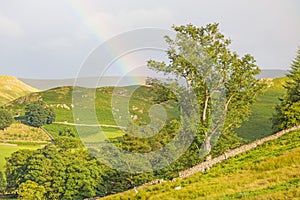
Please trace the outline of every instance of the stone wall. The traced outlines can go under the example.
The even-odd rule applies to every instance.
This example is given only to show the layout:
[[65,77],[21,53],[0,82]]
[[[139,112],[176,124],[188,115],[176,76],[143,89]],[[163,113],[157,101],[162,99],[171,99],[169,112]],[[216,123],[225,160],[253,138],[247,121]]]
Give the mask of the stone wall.
[[297,126],[286,130],[284,130],[272,135],[258,140],[248,144],[229,151],[225,153],[224,154],[212,159],[199,164],[191,168],[181,172],[179,172],[179,177],[181,178],[185,178],[191,175],[199,172],[203,172],[209,169],[214,165],[223,161],[229,158],[250,150],[268,141],[276,139],[285,134],[291,131],[300,129],[300,126]]

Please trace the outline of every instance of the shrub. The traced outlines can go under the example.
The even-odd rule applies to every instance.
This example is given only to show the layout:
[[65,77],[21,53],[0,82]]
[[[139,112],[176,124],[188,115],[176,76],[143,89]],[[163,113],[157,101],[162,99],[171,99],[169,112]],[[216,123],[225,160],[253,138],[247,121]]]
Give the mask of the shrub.
[[0,130],[3,130],[11,125],[13,121],[13,118],[9,112],[5,110],[0,110]]

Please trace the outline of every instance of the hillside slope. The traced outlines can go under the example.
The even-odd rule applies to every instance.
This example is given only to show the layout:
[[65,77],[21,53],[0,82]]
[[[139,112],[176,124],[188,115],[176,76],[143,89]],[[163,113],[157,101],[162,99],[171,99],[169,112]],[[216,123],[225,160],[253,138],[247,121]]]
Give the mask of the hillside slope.
[[208,171],[204,173],[198,173],[185,179],[179,179],[174,182],[167,182],[160,185],[152,186],[141,189],[137,193],[133,190],[107,197],[102,199],[229,199],[293,199],[297,199],[300,195],[300,140],[300,131],[293,131],[275,140],[267,142],[260,146],[247,152],[234,157],[214,166]]
[[37,92],[38,90],[26,84],[14,77],[8,76],[0,76],[0,106],[13,100],[20,97],[28,94],[32,92]]
[[271,118],[274,113],[275,106],[280,103],[279,98],[283,96],[286,92],[283,86],[288,78],[286,77],[281,77],[283,78],[267,79],[269,86],[263,94],[258,96],[257,101],[251,106],[252,112],[249,117],[249,120],[244,122],[241,127],[236,130],[236,133],[241,137],[249,141],[253,141],[257,139],[265,137],[273,133],[272,127]]

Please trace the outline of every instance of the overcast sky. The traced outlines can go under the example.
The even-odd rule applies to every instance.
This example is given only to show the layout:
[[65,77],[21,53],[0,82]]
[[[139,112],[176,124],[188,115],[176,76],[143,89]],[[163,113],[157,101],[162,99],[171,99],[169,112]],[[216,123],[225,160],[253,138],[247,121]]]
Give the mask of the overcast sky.
[[124,32],[143,27],[156,27],[168,29],[174,24],[178,25],[190,23],[199,26],[214,22],[220,23],[221,31],[232,40],[231,48],[241,55],[248,53],[253,55],[261,69],[288,69],[292,59],[295,57],[297,49],[300,45],[300,0],[209,0],[205,1],[193,0],[178,1],[170,0],[151,1],[147,0],[82,0],[78,1],[54,0],[0,0],[0,74],[11,75],[24,78],[63,78],[76,77],[82,63],[95,48],[108,39]]

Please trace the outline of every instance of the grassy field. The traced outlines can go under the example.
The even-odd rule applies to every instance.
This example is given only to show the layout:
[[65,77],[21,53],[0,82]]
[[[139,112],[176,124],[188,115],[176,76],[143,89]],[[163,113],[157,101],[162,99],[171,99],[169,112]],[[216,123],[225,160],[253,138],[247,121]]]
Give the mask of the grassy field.
[[20,97],[28,94],[32,92],[37,92],[38,90],[32,87],[27,85],[16,78],[15,77],[5,76],[0,76],[0,106],[13,100]]
[[32,145],[34,146],[28,145],[22,145],[4,144],[0,143],[0,171],[3,171],[5,167],[5,158],[10,156],[12,153],[22,149],[33,149],[31,150],[37,149],[41,147],[41,145]]
[[5,162],[5,157],[9,156],[14,152],[21,149],[36,149],[50,142],[50,139],[41,129],[32,127],[22,124],[18,123],[14,123],[8,128],[4,130],[0,130],[0,171],[4,170]]
[[0,143],[21,142],[48,142],[51,140],[50,139],[42,130],[38,128],[32,127],[19,123],[15,123],[11,125],[11,126],[4,130],[0,130]]
[[[84,127],[84,131],[87,133],[82,136],[81,134],[81,137],[84,137],[85,141],[103,142],[104,138],[99,136],[100,131],[101,133],[105,134],[105,136],[111,139],[120,137],[124,134],[123,130],[117,128],[105,127],[97,128],[99,127]],[[59,136],[60,136],[60,134],[68,131],[69,132],[73,133],[75,137],[79,137],[79,135],[77,133],[76,127],[72,125],[57,124],[53,124],[51,125],[45,125],[44,128],[55,138]]]
[[[261,146],[216,165],[205,173],[199,173],[185,179],[179,179],[174,182],[167,182],[160,185],[147,187],[139,190],[137,195],[133,190],[107,197],[105,199],[158,199],[226,199],[230,200],[233,199],[299,199],[300,195],[300,131],[295,131],[287,134],[278,139],[266,143]],[[175,190],[176,187],[181,187],[181,190]]]
[[260,138],[265,137],[272,134],[272,125],[271,118],[274,112],[274,108],[279,102],[279,97],[282,97],[285,93],[283,86],[287,78],[277,78],[269,82],[270,86],[263,94],[258,97],[257,102],[252,105],[252,112],[250,116],[248,121],[244,122],[240,128],[236,130],[237,134],[241,137],[249,141],[253,141]]

